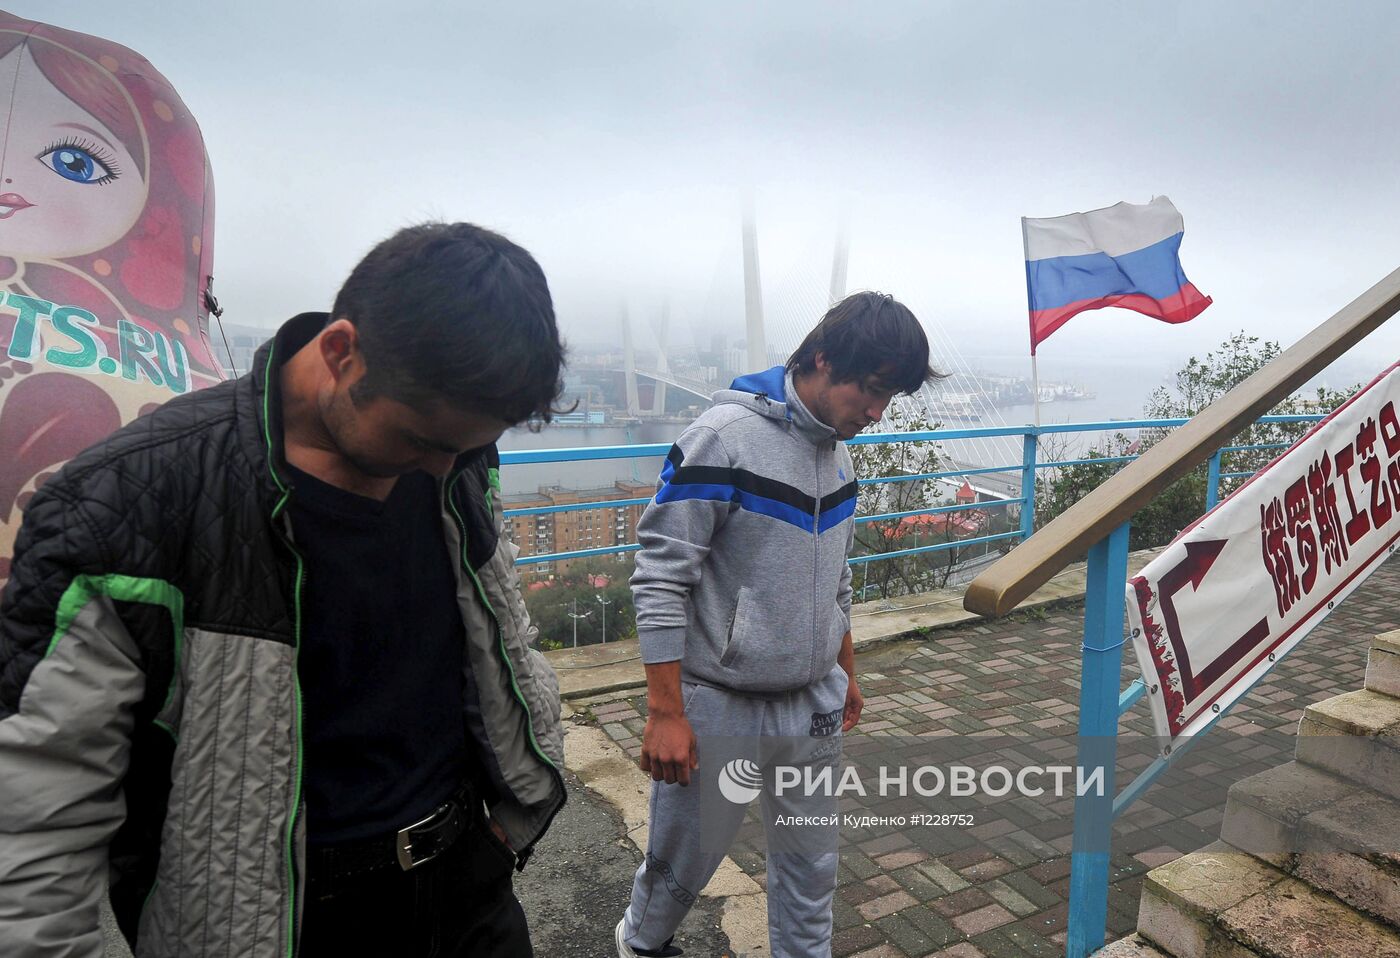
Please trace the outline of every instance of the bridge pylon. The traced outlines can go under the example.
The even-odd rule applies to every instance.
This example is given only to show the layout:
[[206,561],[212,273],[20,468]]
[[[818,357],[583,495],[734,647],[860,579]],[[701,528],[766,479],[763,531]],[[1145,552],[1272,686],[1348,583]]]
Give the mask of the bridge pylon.
[[635,353],[628,311],[625,304],[621,308],[621,319],[624,359],[624,375],[627,415],[633,418],[640,416],[641,410],[638,394]]
[[768,367],[764,325],[762,295],[756,235],[755,215],[753,198],[751,194],[745,198],[742,230],[744,274],[747,353],[749,372],[759,371]]

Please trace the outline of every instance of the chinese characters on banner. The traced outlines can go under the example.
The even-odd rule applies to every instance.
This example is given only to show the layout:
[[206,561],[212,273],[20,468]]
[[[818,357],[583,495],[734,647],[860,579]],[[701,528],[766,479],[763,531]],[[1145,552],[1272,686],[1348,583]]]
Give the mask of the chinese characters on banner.
[[1190,527],[1128,583],[1127,606],[1134,648],[1144,674],[1158,735],[1168,740],[1194,734],[1237,700],[1353,590],[1390,554],[1400,533],[1400,366],[1396,363],[1221,504]]

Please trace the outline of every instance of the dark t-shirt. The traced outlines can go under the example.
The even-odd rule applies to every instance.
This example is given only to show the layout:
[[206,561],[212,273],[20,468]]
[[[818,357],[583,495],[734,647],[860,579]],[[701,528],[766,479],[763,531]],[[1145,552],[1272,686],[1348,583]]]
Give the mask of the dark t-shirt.
[[290,514],[296,546],[306,561],[298,664],[303,704],[304,783],[309,843],[330,844],[385,834],[425,817],[458,787],[466,774],[467,736],[463,713],[464,628],[456,598],[456,578],[444,536],[436,481],[421,471],[402,476],[385,502],[347,492],[294,468]]

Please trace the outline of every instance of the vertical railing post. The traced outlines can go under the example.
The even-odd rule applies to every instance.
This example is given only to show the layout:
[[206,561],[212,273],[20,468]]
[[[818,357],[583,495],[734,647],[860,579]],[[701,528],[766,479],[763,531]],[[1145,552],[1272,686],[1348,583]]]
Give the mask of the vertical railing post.
[[1023,437],[1023,459],[1021,475],[1021,493],[1022,501],[1020,519],[1020,528],[1021,542],[1030,537],[1034,531],[1035,505],[1035,479],[1038,436],[1031,426]]
[[1096,784],[1083,795],[1076,795],[1066,958],[1085,958],[1103,945],[1105,938],[1111,837],[1115,783],[1116,742],[1121,667],[1130,523],[1124,523],[1093,547],[1088,554],[1079,714],[1077,779]]
[[1206,498],[1206,511],[1208,512],[1215,507],[1219,498],[1219,488],[1222,454],[1222,450],[1218,450],[1209,458]]

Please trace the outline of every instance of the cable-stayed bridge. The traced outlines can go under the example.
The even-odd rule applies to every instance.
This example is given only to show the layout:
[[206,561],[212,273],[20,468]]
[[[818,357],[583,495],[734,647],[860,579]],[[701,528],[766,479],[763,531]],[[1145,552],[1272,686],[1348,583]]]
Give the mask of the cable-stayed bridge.
[[[747,360],[748,372],[771,366],[774,356],[788,357],[831,304],[846,295],[849,246],[844,218],[839,227],[830,272],[824,272],[814,257],[803,258],[773,289],[768,299],[763,296],[754,211],[749,204],[744,211],[742,239]],[[886,432],[976,424],[979,428],[1007,424],[978,377],[930,307],[902,298],[921,320],[929,340],[932,365],[948,377],[907,396],[897,396],[877,430]],[[659,346],[657,368],[646,368],[636,363],[629,317],[624,310],[622,324],[628,414],[634,416],[663,414],[667,388],[678,389],[705,401],[728,382],[706,383],[670,370],[666,357],[667,316],[663,313],[653,329]],[[1018,464],[1023,454],[1015,438],[981,437],[957,441],[943,450],[943,457],[957,468],[981,468]],[[655,382],[650,409],[642,409],[637,386],[639,379]],[[974,485],[990,493],[993,487],[1011,486],[996,474],[980,475]]]

